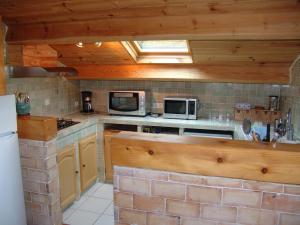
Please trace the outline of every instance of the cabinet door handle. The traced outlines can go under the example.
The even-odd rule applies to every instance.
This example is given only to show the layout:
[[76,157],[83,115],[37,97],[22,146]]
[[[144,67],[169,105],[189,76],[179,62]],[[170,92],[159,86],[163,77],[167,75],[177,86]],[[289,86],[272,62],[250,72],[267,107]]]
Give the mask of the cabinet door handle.
[[86,167],[86,165],[84,164],[81,166]]

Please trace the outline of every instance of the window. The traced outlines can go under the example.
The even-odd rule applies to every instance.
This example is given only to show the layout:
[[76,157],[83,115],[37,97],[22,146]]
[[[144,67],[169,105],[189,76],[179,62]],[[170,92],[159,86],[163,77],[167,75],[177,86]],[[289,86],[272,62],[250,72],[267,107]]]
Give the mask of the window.
[[186,40],[157,40],[153,41],[134,41],[135,46],[138,48],[139,52],[145,53],[149,52],[152,53],[156,52],[156,53],[160,52],[159,53],[165,52],[166,53],[187,53],[189,52],[188,45]]
[[123,46],[124,46],[135,61],[139,64],[149,64],[153,63],[157,64],[174,64],[172,63],[179,64],[188,64],[193,62],[192,59],[191,53],[189,49],[188,42],[185,40],[148,40],[144,41],[126,41],[122,42]]

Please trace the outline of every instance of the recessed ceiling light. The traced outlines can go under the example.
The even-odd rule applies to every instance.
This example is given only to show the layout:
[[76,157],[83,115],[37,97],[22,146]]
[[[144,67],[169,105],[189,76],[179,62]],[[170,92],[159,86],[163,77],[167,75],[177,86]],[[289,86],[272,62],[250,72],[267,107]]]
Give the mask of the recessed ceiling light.
[[83,48],[83,42],[80,42],[76,43],[76,46],[82,48]]
[[102,42],[98,41],[100,42],[95,42],[95,45],[96,47],[100,47],[102,44]]

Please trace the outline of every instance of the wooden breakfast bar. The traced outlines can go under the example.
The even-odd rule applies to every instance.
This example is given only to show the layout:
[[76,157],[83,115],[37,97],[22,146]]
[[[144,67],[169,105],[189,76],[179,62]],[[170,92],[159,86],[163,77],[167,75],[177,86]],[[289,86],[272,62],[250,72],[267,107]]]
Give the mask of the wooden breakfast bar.
[[152,225],[156,224],[211,225],[230,224],[249,225],[300,225],[300,145],[283,144],[259,143],[242,141],[178,136],[134,133],[128,132],[123,132],[113,136],[111,141],[112,159],[114,166],[114,176],[116,223],[125,224]]

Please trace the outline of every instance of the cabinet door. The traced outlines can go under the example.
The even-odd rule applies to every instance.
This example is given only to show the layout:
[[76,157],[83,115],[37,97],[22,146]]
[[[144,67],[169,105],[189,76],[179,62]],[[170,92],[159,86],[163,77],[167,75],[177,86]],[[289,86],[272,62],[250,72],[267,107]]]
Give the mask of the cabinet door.
[[60,192],[60,197],[62,210],[63,209],[65,208],[74,201],[76,197],[76,172],[75,153],[75,149],[74,145],[72,145],[67,147],[60,151],[60,152],[57,156],[57,161],[59,169]]
[[80,169],[81,177],[80,175],[81,186],[81,190],[82,192],[86,190],[92,183],[96,181],[98,175],[97,172],[97,150],[96,135],[92,135],[84,139],[79,142],[79,147],[80,165]]
[[105,130],[104,133],[104,147],[105,165],[105,178],[107,182],[112,182],[113,176],[113,166],[112,161],[110,143],[111,145],[111,137],[115,134],[119,133],[121,131],[113,130]]

